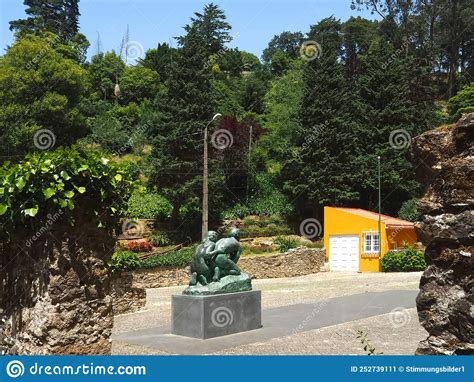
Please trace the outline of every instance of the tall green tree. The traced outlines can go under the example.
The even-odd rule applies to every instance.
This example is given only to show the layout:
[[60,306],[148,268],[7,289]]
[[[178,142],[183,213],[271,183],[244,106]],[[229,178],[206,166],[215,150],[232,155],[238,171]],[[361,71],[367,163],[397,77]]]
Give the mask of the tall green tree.
[[89,75],[92,88],[92,93],[95,98],[106,100],[115,100],[114,89],[125,69],[125,65],[118,55],[113,51],[110,52],[100,53],[92,57],[90,64],[88,66]]
[[144,58],[140,58],[138,61],[139,65],[146,67],[157,72],[163,80],[167,80],[169,71],[168,68],[173,62],[174,55],[176,54],[176,49],[171,47],[165,43],[159,43],[157,48],[147,50]]
[[425,0],[403,1],[379,0],[352,0],[352,8],[357,9],[368,9],[382,17],[382,24],[391,43],[400,46],[404,41],[411,40],[416,42],[418,57],[425,60],[438,75],[442,74],[445,84],[439,84],[438,96],[449,98],[456,94],[461,84],[466,84],[472,80],[474,53],[472,34],[474,22],[474,13],[471,0]]
[[292,68],[288,70],[285,74],[272,80],[269,90],[265,93],[264,103],[265,107],[264,126],[267,131],[265,135],[261,138],[260,146],[264,148],[267,153],[267,167],[278,172],[281,168],[281,164],[287,157],[291,151],[292,144],[295,142],[296,134],[300,131],[300,112],[303,96],[303,69],[304,61],[298,60],[293,63]]
[[203,13],[196,12],[194,16],[191,19],[192,24],[185,27],[185,31],[189,33],[192,27],[195,31],[195,33],[199,34],[203,41],[208,55],[217,54],[226,49],[226,44],[232,41],[232,38],[230,34],[231,26],[226,20],[226,16],[223,10],[217,5],[213,3],[205,5]]
[[321,41],[323,52],[321,57],[305,63],[303,71],[303,96],[299,115],[300,125],[295,135],[293,152],[284,165],[282,172],[286,190],[296,202],[301,213],[320,214],[322,205],[331,204],[342,204],[349,205],[358,200],[359,195],[355,186],[358,181],[358,170],[355,164],[359,138],[357,134],[357,127],[353,117],[354,108],[352,91],[346,80],[344,67],[339,58],[342,44],[341,35],[341,23],[332,17],[323,20],[311,28],[310,40]]
[[263,61],[267,63],[271,62],[275,53],[277,52],[281,52],[291,58],[297,58],[299,54],[300,48],[304,40],[304,35],[300,32],[292,32],[286,31],[279,34],[280,35],[275,35],[264,50],[262,56]]
[[80,15],[79,8],[79,0],[24,0],[28,17],[24,19],[15,20],[10,22],[10,29],[20,34],[31,33],[48,31],[54,33],[66,42],[75,36],[79,31],[79,19]]
[[[221,44],[225,42],[228,29],[227,25],[207,21],[215,19],[216,14],[222,16],[221,10],[217,11],[215,6],[206,6],[203,16],[197,12],[190,24],[185,26],[185,35],[178,38],[179,48],[173,62],[169,67],[170,72],[167,84],[167,94],[159,98],[157,108],[160,112],[160,116],[150,129],[150,135],[153,142],[152,162],[153,172],[150,177],[150,187],[156,188],[173,204],[172,219],[174,224],[178,224],[181,212],[186,209],[191,217],[194,210],[199,215],[202,186],[202,175],[203,130],[212,118],[214,111],[212,101],[211,69],[208,64],[209,53],[221,48]],[[210,181],[210,199],[211,211],[215,211],[220,195],[216,171],[210,171],[211,176]]]
[[57,146],[70,144],[87,132],[85,120],[78,107],[82,95],[84,95],[88,80],[86,71],[75,61],[65,57],[61,52],[53,47],[54,35],[48,34],[42,37],[29,35],[17,40],[0,59],[0,103],[2,107],[0,111],[0,156],[19,155],[42,148],[49,148],[54,146],[35,139],[35,134],[40,130],[48,129],[48,139]]
[[65,32],[66,36],[73,36],[79,32],[79,20],[80,16],[79,5],[79,0],[64,0],[63,7],[65,15],[64,17],[65,21]]
[[381,175],[383,202],[383,208],[388,213],[395,214],[405,200],[418,196],[420,186],[414,177],[413,166],[408,158],[411,139],[431,127],[433,100],[429,84],[430,70],[411,54],[407,54],[408,46],[403,50],[398,49],[390,42],[380,38],[374,41],[363,60],[364,72],[360,77],[358,95],[363,105],[359,119],[362,124],[361,132],[365,143],[359,152],[356,163],[361,175],[357,187],[361,197],[360,202],[373,210],[377,204],[377,184],[375,174],[377,156],[381,156]]
[[369,20],[359,17],[352,17],[342,24],[343,42],[343,47],[342,56],[347,72],[350,77],[356,77],[361,74],[362,70],[361,58],[368,52],[371,42],[377,37],[379,22]]

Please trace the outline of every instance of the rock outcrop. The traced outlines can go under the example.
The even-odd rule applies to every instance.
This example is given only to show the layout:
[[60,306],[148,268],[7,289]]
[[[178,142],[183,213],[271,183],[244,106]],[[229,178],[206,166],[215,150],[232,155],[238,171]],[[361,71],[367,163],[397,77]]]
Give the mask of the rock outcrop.
[[115,244],[111,232],[99,229],[95,225],[88,222],[82,223],[78,221],[75,227],[60,226],[42,233],[31,246],[19,247],[26,242],[29,230],[15,238],[16,252],[11,248],[3,250],[0,257],[0,280],[2,286],[0,296],[0,352],[12,354],[45,354],[49,355],[68,354],[110,354],[111,348],[110,336],[113,323],[113,310],[109,272],[107,264]]
[[133,273],[125,272],[120,275],[112,277],[112,290],[111,294],[113,301],[113,309],[114,315],[116,315],[135,312],[146,305],[146,290],[143,288],[137,288],[132,286],[133,280]]
[[418,208],[424,217],[416,226],[418,236],[426,247],[425,256],[428,266],[420,281],[420,292],[417,298],[418,315],[421,323],[430,336],[418,345],[417,354],[474,354],[474,283],[473,268],[474,232],[474,112],[463,116],[456,125],[448,126],[429,131],[413,140],[414,162],[419,179],[427,186],[426,195],[418,202]]

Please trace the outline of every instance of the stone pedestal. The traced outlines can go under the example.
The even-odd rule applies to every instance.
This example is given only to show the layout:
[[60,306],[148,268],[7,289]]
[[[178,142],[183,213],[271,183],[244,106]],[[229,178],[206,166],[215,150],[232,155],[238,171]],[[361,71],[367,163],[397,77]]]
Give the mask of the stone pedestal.
[[202,296],[172,295],[172,334],[195,338],[204,339],[227,335],[261,328],[261,291],[244,291],[246,292],[229,293],[216,295]]

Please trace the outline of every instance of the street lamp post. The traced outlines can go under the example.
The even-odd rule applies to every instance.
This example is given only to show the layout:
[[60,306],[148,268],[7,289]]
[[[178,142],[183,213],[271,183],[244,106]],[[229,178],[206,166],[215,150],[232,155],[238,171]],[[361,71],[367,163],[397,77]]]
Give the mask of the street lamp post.
[[249,188],[250,176],[251,158],[252,138],[253,127],[254,126],[250,125],[249,136],[248,159],[247,179],[246,196],[246,201],[248,205],[249,199]]
[[379,156],[377,157],[378,163],[378,216],[378,226],[379,244],[378,242],[379,248],[379,259],[381,256],[381,168],[381,157]]
[[208,122],[205,128],[204,133],[204,138],[203,169],[203,191],[202,214],[202,240],[206,237],[208,230],[208,213],[209,209],[208,200],[208,129],[211,123],[218,118],[222,116],[219,112],[213,116],[212,120]]

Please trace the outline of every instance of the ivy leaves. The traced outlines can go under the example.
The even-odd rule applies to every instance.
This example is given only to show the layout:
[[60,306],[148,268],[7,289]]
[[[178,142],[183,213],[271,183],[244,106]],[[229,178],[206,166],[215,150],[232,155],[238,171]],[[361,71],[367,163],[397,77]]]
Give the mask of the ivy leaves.
[[39,223],[49,215],[64,209],[71,212],[67,215],[69,223],[74,223],[74,212],[78,206],[89,210],[79,212],[90,216],[96,221],[98,226],[105,227],[110,217],[118,218],[136,184],[124,168],[104,156],[94,152],[84,152],[72,147],[27,155],[24,160],[16,164],[6,163],[0,168],[0,224],[7,230],[12,231],[18,226],[28,223]]
[[43,194],[46,200],[47,200],[52,197],[56,193],[54,189],[52,188],[48,188],[44,190],[43,189]]

